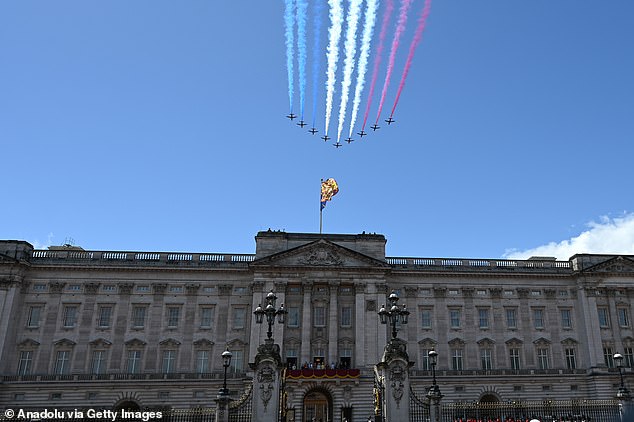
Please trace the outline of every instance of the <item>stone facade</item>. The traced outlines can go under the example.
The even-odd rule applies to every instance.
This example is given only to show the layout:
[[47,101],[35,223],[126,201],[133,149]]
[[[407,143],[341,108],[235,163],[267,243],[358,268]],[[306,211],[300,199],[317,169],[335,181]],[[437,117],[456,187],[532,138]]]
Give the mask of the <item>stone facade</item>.
[[385,237],[375,234],[343,235],[302,234],[269,231],[257,233],[255,254],[241,254],[86,251],[76,247],[36,250],[24,241],[0,241],[0,407],[44,408],[137,406],[141,408],[212,406],[223,381],[222,353],[227,347],[233,354],[228,383],[233,398],[239,398],[260,374],[251,369],[259,345],[264,344],[268,326],[256,324],[252,312],[272,289],[288,311],[286,323],[273,325],[273,337],[286,367],[282,398],[288,420],[366,421],[375,411],[375,365],[381,361],[390,334],[388,327],[380,325],[377,312],[389,293],[395,290],[410,312],[409,323],[398,328],[410,359],[408,380],[413,394],[424,396],[432,381],[426,355],[432,348],[438,352],[437,379],[445,402],[614,397],[620,378],[610,356],[618,352],[626,357],[625,381],[632,390],[634,273],[634,256],[600,255],[574,255],[568,262],[550,259],[510,260],[385,257]]

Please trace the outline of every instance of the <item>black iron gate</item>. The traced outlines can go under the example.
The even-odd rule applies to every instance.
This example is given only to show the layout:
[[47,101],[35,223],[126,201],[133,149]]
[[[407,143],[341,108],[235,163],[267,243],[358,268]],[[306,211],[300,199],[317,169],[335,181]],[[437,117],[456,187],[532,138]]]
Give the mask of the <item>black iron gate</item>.
[[410,416],[410,422],[428,422],[430,419],[430,407],[427,399],[423,397],[419,397],[414,390],[410,386],[410,405],[409,410]]
[[229,407],[229,422],[251,422],[252,416],[252,400],[253,396],[252,391],[252,383],[247,389],[243,395],[237,400],[231,403]]

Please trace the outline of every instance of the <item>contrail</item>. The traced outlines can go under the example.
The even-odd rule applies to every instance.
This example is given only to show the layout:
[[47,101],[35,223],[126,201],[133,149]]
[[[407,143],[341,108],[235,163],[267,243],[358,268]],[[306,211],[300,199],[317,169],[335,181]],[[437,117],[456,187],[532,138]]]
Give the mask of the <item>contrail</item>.
[[327,91],[326,100],[325,135],[327,135],[329,126],[329,122],[332,111],[332,106],[336,77],[336,73],[339,51],[338,46],[342,31],[343,13],[341,0],[328,0],[330,7],[330,15],[331,25],[329,29],[329,43],[327,47],[327,76],[326,87]]
[[412,62],[415,51],[422,38],[423,32],[425,28],[427,19],[429,15],[431,6],[431,0],[425,0],[425,3],[421,13],[413,40],[410,46],[409,52],[403,72],[393,107],[391,111],[390,117],[392,117],[399,100],[402,91]]
[[344,46],[345,52],[343,77],[339,113],[339,122],[337,136],[337,141],[339,141],[343,127],[345,118],[352,76],[354,69],[354,61],[356,54],[356,33],[360,16],[363,0],[352,0],[348,11],[346,36]]
[[293,66],[294,54],[294,14],[293,12],[294,4],[293,0],[285,0],[285,12],[284,16],[285,24],[286,48],[288,83],[288,88],[290,111],[292,112],[293,105],[294,83],[294,70]]
[[297,13],[298,35],[298,56],[299,78],[300,100],[300,119],[304,120],[304,105],[305,99],[306,77],[306,59],[307,54],[306,47],[306,13],[308,5],[306,0],[297,0]]
[[372,101],[374,91],[377,80],[379,67],[384,46],[385,37],[392,12],[394,8],[392,0],[387,0],[385,14],[384,12],[379,38],[379,43],[374,61],[373,72],[368,97],[368,101],[366,107],[362,129],[364,129],[367,121]]
[[314,24],[313,55],[313,92],[312,123],[312,127],[315,127],[317,100],[320,65],[321,52],[319,48],[320,44],[321,31],[322,21],[321,22],[322,5],[322,1],[315,1],[313,26]]
[[396,29],[393,40],[390,53],[386,76],[380,101],[377,116],[376,122],[377,124],[384,104],[385,98],[393,70],[396,53],[398,48],[401,36],[405,29],[407,20],[407,14],[413,0],[402,0],[401,6],[399,12],[399,16]]
[[365,76],[367,69],[372,37],[375,24],[379,0],[368,0],[365,14],[363,34],[362,35],[361,48],[357,73],[357,79],[353,104],[349,134],[351,138],[353,131],[357,116],[361,98],[361,94],[363,90],[365,82]]

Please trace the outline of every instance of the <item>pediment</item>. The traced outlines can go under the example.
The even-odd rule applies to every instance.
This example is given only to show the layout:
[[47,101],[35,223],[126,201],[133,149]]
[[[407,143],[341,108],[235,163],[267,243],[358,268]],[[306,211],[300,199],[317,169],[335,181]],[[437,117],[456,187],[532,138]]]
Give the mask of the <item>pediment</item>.
[[132,338],[134,339],[129,340],[124,343],[127,347],[135,347],[140,348],[146,345],[147,343],[144,341],[137,338]]
[[561,341],[562,345],[567,346],[573,346],[579,343],[574,339],[570,337],[568,337]]
[[390,268],[387,263],[334,243],[323,239],[322,239],[262,258],[256,260],[251,263],[251,267],[267,267],[271,266],[294,267],[323,267],[340,268],[344,267],[351,268]]
[[532,342],[536,345],[541,346],[551,345],[551,341],[543,337],[540,338]]
[[512,338],[504,342],[509,346],[519,346],[523,344],[523,342],[522,340],[515,337]]
[[206,338],[202,338],[193,342],[194,346],[199,347],[209,347],[214,345],[215,343],[212,341]]
[[489,338],[483,338],[479,340],[478,339],[477,343],[479,346],[484,347],[489,346],[489,347],[495,344],[495,341]]
[[76,342],[73,341],[67,338],[63,338],[59,340],[54,342],[53,344],[58,347],[72,347],[76,345]]
[[436,345],[437,343],[437,341],[428,337],[418,341],[418,344],[421,346],[425,346],[432,347]]
[[617,256],[612,258],[588,268],[583,271],[584,273],[603,274],[626,274],[630,275],[634,274],[634,261],[632,258],[623,256]]
[[181,344],[178,340],[171,338],[169,338],[159,342],[159,345],[165,347],[176,347],[180,345]]
[[103,338],[98,338],[88,343],[94,347],[108,347],[112,345],[112,342],[109,341]]
[[40,345],[41,344],[37,341],[33,339],[29,338],[26,339],[21,342],[17,345],[22,348],[34,348]]
[[12,257],[2,253],[0,253],[0,263],[9,263],[13,264],[18,263],[20,262],[16,259]]

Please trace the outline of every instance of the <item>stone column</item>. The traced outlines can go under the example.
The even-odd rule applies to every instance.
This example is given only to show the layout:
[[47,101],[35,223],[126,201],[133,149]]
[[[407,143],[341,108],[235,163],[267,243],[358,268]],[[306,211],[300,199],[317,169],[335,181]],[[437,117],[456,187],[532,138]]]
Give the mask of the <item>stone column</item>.
[[409,359],[406,350],[406,342],[400,339],[396,338],[389,341],[386,347],[381,361],[375,367],[375,374],[380,381],[383,389],[383,401],[382,405],[384,410],[385,422],[401,422],[409,420],[410,390],[409,368],[414,364]]
[[282,371],[283,366],[280,355],[280,346],[274,343],[273,339],[266,339],[264,344],[259,346],[255,359],[255,363],[250,366],[254,371],[252,407],[252,420],[260,422],[277,422],[279,415],[279,399]]
[[232,400],[228,395],[223,394],[219,394],[215,400],[216,404],[215,422],[229,422],[229,405]]
[[338,362],[338,334],[339,330],[338,315],[338,294],[339,282],[329,282],[330,298],[329,308],[328,329],[328,356],[325,357],[325,367],[328,368],[331,362]]
[[311,350],[311,327],[312,305],[312,297],[311,299],[313,283],[311,282],[302,282],[303,296],[303,303],[301,329],[301,348],[300,355],[298,358],[298,367],[301,367],[302,363],[312,361]]

